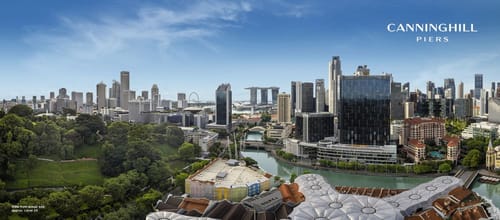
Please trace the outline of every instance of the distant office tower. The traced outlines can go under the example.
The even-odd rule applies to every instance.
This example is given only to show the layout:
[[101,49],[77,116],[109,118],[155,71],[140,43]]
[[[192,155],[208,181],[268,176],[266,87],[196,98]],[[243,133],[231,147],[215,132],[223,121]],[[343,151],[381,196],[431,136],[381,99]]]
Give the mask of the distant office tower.
[[458,87],[458,98],[463,99],[464,97],[464,83],[462,82],[461,81]]
[[402,120],[404,117],[404,103],[403,105],[404,100],[401,87],[401,83],[397,82],[392,82],[391,85],[390,110],[391,116],[390,115],[391,120]]
[[459,98],[455,100],[454,105],[455,109],[454,114],[456,118],[462,119],[466,119],[472,117],[472,100],[467,98]]
[[261,93],[261,103],[259,104],[263,105],[267,105],[268,103],[268,88],[262,88],[260,89]]
[[45,102],[45,96],[41,95],[40,97],[40,101],[43,102]]
[[55,97],[55,92],[50,92],[49,98],[52,99],[56,98]]
[[297,113],[296,118],[295,134],[295,138],[305,142],[317,142],[324,139],[326,137],[332,137],[334,134],[334,115],[331,113],[324,112],[322,113]]
[[410,83],[408,82],[404,83],[402,86],[402,90],[405,91],[410,91]]
[[253,105],[257,105],[257,89],[259,88],[255,87],[249,87],[251,88],[246,88],[250,90],[250,104]]
[[359,76],[347,76],[343,75],[340,77],[339,118],[340,143],[349,144],[383,145],[388,144],[390,135],[390,95],[392,75],[387,75]]
[[474,79],[475,79],[474,84],[475,85],[474,90],[474,96],[476,99],[480,99],[481,95],[481,89],[483,89],[483,75],[481,74],[475,74]]
[[99,112],[106,108],[106,84],[103,83],[103,82],[99,82],[101,83],[97,84],[96,92],[97,96],[97,107]]
[[184,93],[177,93],[177,100],[180,101],[186,100],[186,94]]
[[496,86],[495,82],[492,82],[491,91],[494,92],[496,91],[496,87],[494,86]]
[[446,97],[446,95],[445,94],[445,98],[450,98],[454,100],[455,98],[456,100],[456,93],[454,79],[452,78],[447,78],[445,79],[444,80],[444,90],[450,89],[451,91],[451,97]]
[[109,97],[110,98],[115,98],[118,106],[120,102],[121,93],[121,89],[120,82],[113,80],[112,87],[108,90],[110,90]]
[[187,108],[188,102],[187,104],[186,95],[185,93],[178,93],[177,96],[177,104],[178,102],[177,107],[178,109],[182,109]]
[[329,112],[334,114],[335,116],[337,113],[337,105],[338,99],[337,101],[338,96],[337,91],[338,93],[338,89],[339,81],[338,83],[339,78],[342,74],[341,70],[341,66],[340,57],[338,56],[333,56],[332,59],[329,64],[329,79],[328,77],[329,87],[328,92],[329,100],[328,104],[329,106]]
[[149,99],[148,95],[148,91],[147,90],[143,90],[141,93],[141,95],[144,100],[148,100]]
[[68,97],[66,88],[60,88],[59,91],[59,95],[58,93],[57,99],[69,99],[69,95]]
[[120,74],[120,97],[118,98],[119,102],[119,106],[123,109],[128,110],[129,91],[130,89],[130,73],[127,71],[121,71]]
[[87,92],[86,95],[86,103],[87,105],[91,105],[95,104],[93,102],[93,93],[91,92]]
[[160,99],[159,94],[159,89],[157,84],[153,84],[152,88],[151,89],[151,111],[156,111],[158,106],[159,106]]
[[220,85],[219,85],[216,91],[216,111],[215,118],[216,124],[221,125],[226,125],[226,127],[229,131],[231,129],[232,119],[232,95],[231,88],[230,84],[222,84]]
[[314,99],[314,87],[313,83],[309,82],[302,82],[298,81],[300,82],[296,82],[296,112],[314,112],[314,108],[315,104]]
[[404,111],[405,112],[404,117],[405,119],[414,117],[415,107],[415,103],[413,102],[405,102],[405,106]]
[[37,108],[37,97],[36,96],[32,96],[32,109],[36,110]]
[[278,95],[278,122],[281,123],[287,123],[291,122],[291,106],[290,95],[285,93],[283,93]]
[[279,87],[270,87],[272,96],[272,104],[275,105],[277,104],[277,100],[279,92]]
[[71,94],[71,100],[75,102],[76,102],[76,108],[77,112],[82,112],[83,110],[83,92],[77,92],[73,91]]
[[296,100],[297,92],[296,94],[297,82],[295,81],[291,81],[291,93],[290,91],[291,99],[291,114],[294,115],[295,115],[296,107]]
[[402,86],[402,90],[404,101],[407,101],[409,98],[411,92],[410,91],[410,83],[408,82],[404,83]]
[[136,91],[134,90],[129,90],[129,102],[131,100],[135,100],[136,98]]
[[435,85],[432,81],[429,81],[428,80],[426,89],[427,99],[434,99],[435,95]]
[[315,91],[316,93],[316,112],[324,112],[325,110],[325,89],[324,80],[322,79],[316,79],[315,83],[316,83]]

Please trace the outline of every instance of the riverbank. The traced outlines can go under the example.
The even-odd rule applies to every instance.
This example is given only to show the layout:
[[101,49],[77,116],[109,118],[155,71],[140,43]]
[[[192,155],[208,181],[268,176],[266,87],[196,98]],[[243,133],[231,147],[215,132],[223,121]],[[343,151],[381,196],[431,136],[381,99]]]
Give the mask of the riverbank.
[[427,177],[432,178],[445,175],[454,175],[454,173],[445,174],[441,173],[428,173],[424,174],[406,173],[397,173],[383,172],[385,173],[379,172],[373,172],[365,170],[354,170],[334,168],[329,167],[317,166],[309,164],[297,162],[293,162],[285,159],[276,154],[275,149],[269,152],[273,157],[281,162],[286,163],[293,166],[299,166],[305,168],[316,170],[322,170],[331,171],[339,173],[345,173],[359,175],[379,176],[394,177]]

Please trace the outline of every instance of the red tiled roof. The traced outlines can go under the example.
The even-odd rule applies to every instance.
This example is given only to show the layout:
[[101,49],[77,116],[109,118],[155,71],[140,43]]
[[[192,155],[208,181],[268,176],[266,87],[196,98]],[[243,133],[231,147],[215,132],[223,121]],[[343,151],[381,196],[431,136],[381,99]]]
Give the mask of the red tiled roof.
[[415,125],[416,124],[427,123],[432,122],[441,123],[445,123],[445,120],[441,118],[423,118],[418,117],[414,118],[409,118],[404,120],[404,123],[407,124]]
[[205,198],[186,198],[180,203],[179,207],[187,211],[195,210],[199,212],[200,213],[204,213],[204,212],[208,205],[209,204],[209,200]]
[[410,145],[414,147],[421,148],[425,148],[426,145],[418,140],[414,139],[410,139],[408,143]]
[[289,201],[295,203],[299,203],[305,200],[305,199],[304,195],[300,192],[299,191],[299,187],[297,183],[292,183],[290,184],[282,184],[280,185],[279,190],[282,196],[284,202],[288,202]]

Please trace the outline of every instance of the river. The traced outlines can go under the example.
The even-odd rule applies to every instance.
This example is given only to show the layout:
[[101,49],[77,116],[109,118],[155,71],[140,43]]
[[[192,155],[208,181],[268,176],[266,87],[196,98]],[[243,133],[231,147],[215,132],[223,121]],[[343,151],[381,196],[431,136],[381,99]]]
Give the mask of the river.
[[[257,161],[259,166],[264,170],[274,175],[279,176],[288,180],[292,173],[301,174],[305,170],[321,175],[333,186],[344,186],[367,187],[389,188],[396,189],[407,189],[412,188],[420,184],[428,181],[432,179],[431,177],[400,177],[352,174],[323,170],[315,170],[291,165],[277,160],[268,153],[264,151],[254,150],[246,150],[241,152],[244,157],[250,157]],[[500,184],[494,185],[484,184],[477,181],[472,186],[472,190],[487,198],[490,198],[497,207],[500,207]]]

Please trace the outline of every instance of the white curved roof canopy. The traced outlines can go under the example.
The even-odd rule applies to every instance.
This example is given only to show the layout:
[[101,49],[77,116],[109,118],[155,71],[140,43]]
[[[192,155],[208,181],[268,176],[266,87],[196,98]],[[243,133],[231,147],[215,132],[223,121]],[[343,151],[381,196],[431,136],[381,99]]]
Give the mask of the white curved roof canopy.
[[372,220],[381,219],[403,219],[403,215],[409,215],[415,212],[419,208],[428,207],[437,198],[448,193],[452,189],[462,185],[462,181],[457,178],[449,176],[438,177],[431,181],[421,184],[414,188],[394,196],[388,197],[382,199],[365,196],[346,194],[340,194],[327,183],[322,176],[315,174],[308,174],[297,177],[295,181],[299,186],[299,190],[304,194],[306,201],[297,206],[289,216],[292,219],[300,220],[304,219],[368,219]]
[[151,213],[146,216],[146,220],[187,220],[185,219],[194,220],[216,220],[212,218],[202,217],[193,217],[179,214],[171,212],[163,211],[158,211],[160,212],[155,212]]

